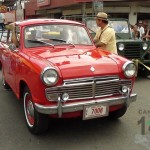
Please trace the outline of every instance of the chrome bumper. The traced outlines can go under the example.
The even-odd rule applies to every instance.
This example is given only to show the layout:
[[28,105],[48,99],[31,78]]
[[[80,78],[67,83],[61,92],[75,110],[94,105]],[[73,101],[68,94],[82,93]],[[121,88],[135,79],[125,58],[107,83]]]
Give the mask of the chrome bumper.
[[137,95],[138,94],[134,93],[132,94],[131,95],[126,97],[122,96],[115,98],[106,98],[98,100],[92,100],[84,102],[73,102],[69,104],[65,104],[64,102],[60,101],[58,101],[58,105],[52,106],[45,106],[35,103],[35,108],[39,113],[46,114],[58,114],[59,117],[61,117],[63,113],[74,112],[78,111],[82,111],[83,110],[85,105],[102,104],[107,104],[108,106],[112,106],[122,104],[126,104],[128,107],[130,103],[136,101],[137,97]]

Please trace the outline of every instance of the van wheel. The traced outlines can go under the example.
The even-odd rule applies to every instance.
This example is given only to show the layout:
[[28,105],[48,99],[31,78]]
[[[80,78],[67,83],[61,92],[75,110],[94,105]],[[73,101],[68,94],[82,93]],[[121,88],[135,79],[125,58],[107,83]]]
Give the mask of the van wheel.
[[48,128],[48,123],[49,119],[47,115],[42,114],[36,111],[35,107],[34,109],[34,104],[32,98],[32,96],[29,89],[27,88],[25,88],[23,96],[24,106],[24,112],[27,126],[31,133],[35,134],[39,134],[45,132]]

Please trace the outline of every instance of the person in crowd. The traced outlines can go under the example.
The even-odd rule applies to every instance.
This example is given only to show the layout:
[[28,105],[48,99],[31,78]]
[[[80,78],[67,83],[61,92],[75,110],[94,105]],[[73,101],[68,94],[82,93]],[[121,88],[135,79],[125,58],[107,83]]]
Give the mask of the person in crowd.
[[146,23],[144,30],[145,28],[145,34],[143,38],[144,41],[150,41],[150,30],[147,24]]
[[[43,39],[42,36],[42,34],[40,30],[31,30],[29,35],[28,36],[28,40],[34,40]],[[27,31],[26,30],[26,32],[27,32]]]
[[133,38],[133,29],[134,25],[130,24],[129,25],[129,30],[132,40]]
[[0,13],[0,29],[3,30],[4,30],[5,24],[4,25],[5,21],[5,17],[4,13]]
[[143,28],[143,23],[144,22],[140,21],[138,23],[138,29],[140,33],[140,39],[142,40],[145,34],[144,27]]
[[32,33],[28,35],[28,40],[36,40],[36,33],[37,35],[36,30],[32,30],[31,32]]
[[15,23],[11,23],[10,26],[12,35],[11,33],[11,43],[12,43],[17,47],[19,47],[19,39],[17,39],[16,28],[15,27]]
[[[31,33],[27,35],[25,41],[25,47],[30,47],[41,46],[42,42],[38,42],[38,40],[44,41],[45,40],[41,38],[40,35],[41,35],[39,30],[33,30],[29,31]],[[26,34],[28,32],[28,29],[26,29]],[[44,42],[43,43],[44,45]]]
[[132,29],[132,38],[135,40],[141,40],[140,33],[139,29],[138,31],[138,26],[135,24]]
[[109,26],[108,23],[108,16],[107,14],[103,12],[99,12],[96,17],[96,22],[98,27],[100,27],[97,31],[95,36],[94,39],[93,38],[96,47],[99,47],[105,50],[107,50],[113,53],[117,54],[116,41],[115,33],[114,29]]

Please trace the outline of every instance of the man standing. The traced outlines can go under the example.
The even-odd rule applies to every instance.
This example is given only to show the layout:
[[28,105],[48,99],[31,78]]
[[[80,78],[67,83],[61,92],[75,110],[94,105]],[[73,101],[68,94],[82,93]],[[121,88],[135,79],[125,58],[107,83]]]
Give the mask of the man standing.
[[105,50],[107,50],[113,53],[117,54],[116,41],[115,33],[114,29],[109,26],[108,23],[108,16],[107,14],[103,12],[99,12],[96,17],[96,22],[98,27],[100,27],[97,31],[95,36],[94,39],[93,39],[96,46],[97,47],[99,47]]
[[150,41],[150,30],[148,26],[149,25],[145,25],[145,34],[143,38],[143,41]]
[[138,29],[140,33],[140,39],[142,40],[145,34],[144,27],[143,26],[143,22],[141,21],[139,21],[138,25]]

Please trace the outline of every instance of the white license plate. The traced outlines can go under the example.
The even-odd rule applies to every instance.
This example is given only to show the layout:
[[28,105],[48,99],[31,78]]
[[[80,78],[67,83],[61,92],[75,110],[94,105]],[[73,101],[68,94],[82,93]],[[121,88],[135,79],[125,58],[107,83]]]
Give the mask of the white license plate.
[[83,116],[83,120],[95,118],[100,117],[108,116],[109,110],[107,109],[109,109],[108,105],[104,104],[100,104],[102,105],[92,105],[84,106]]

